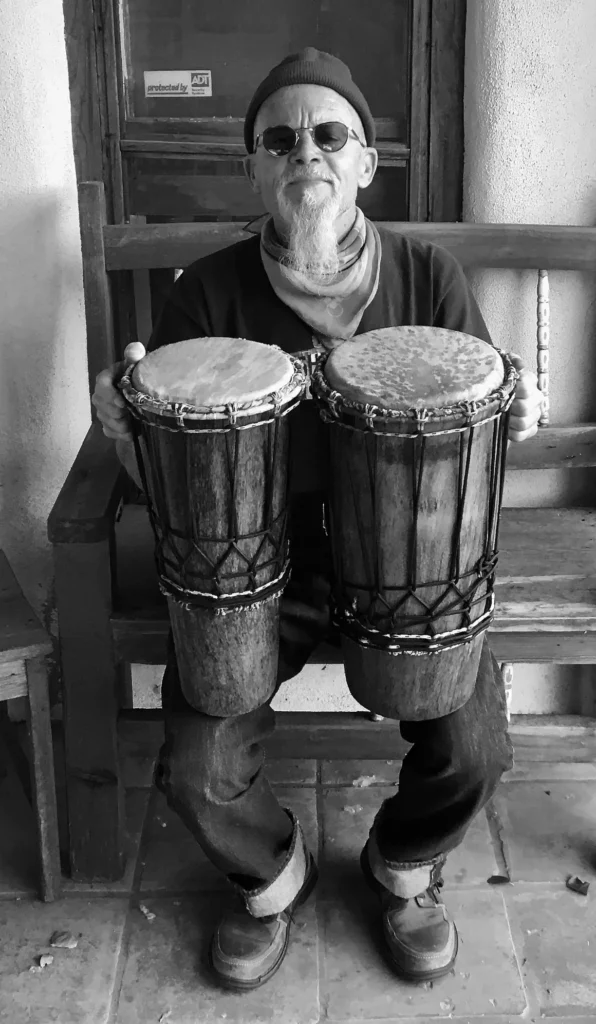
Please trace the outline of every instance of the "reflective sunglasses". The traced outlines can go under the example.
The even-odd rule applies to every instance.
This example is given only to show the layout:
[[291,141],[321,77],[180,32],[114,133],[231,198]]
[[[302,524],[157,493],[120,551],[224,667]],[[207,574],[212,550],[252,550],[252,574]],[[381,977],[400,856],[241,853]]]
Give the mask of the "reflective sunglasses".
[[277,157],[288,155],[299,143],[300,139],[299,133],[305,131],[309,132],[315,144],[321,151],[334,153],[340,151],[346,144],[349,137],[354,138],[363,148],[367,148],[352,128],[336,121],[332,121],[319,124],[313,127],[303,127],[296,129],[286,125],[281,125],[267,128],[255,139],[255,150],[262,141],[264,149],[271,155]]

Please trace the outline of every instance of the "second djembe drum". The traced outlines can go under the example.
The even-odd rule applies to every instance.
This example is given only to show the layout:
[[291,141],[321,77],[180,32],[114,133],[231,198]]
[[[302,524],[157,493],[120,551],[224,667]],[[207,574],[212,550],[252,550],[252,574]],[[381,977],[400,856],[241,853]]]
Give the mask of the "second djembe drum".
[[200,338],[166,346],[146,356],[123,376],[120,387],[136,420],[135,443],[156,542],[156,560],[161,588],[167,599],[183,696],[195,709],[216,717],[247,713],[267,701],[275,690],[278,664],[280,598],[288,577],[288,414],[300,402],[306,381],[296,362],[276,347],[233,338]]
[[460,708],[474,691],[484,633],[493,617],[499,517],[503,492],[508,416],[517,374],[508,357],[480,340],[458,332],[426,327],[397,327],[370,332],[339,345],[315,370],[311,389],[327,427],[330,460],[329,531],[334,565],[334,616],[341,634],[346,678],[351,693],[365,708],[384,716],[413,721],[439,718]]

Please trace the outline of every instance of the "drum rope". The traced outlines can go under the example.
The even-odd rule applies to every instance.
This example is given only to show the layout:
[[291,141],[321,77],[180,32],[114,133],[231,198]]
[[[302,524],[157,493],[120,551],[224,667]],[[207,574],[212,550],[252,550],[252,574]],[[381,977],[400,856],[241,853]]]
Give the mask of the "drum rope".
[[[341,631],[362,646],[374,647],[389,653],[427,654],[468,643],[488,626],[494,614],[494,579],[498,555],[497,542],[498,516],[504,482],[503,444],[506,436],[508,415],[501,413],[480,424],[468,423],[467,436],[461,430],[457,450],[456,506],[449,557],[447,578],[418,582],[420,546],[418,530],[424,481],[426,445],[429,434],[421,433],[405,435],[411,442],[410,474],[412,498],[412,534],[408,549],[406,586],[382,585],[379,537],[381,528],[377,507],[377,439],[387,435],[360,431],[366,461],[373,530],[367,529],[363,517],[362,496],[358,491],[358,483],[349,467],[348,476],[356,528],[364,564],[370,563],[374,570],[374,584],[351,581],[345,577],[341,558],[335,558],[337,574],[334,603],[334,621]],[[488,498],[486,515],[481,534],[485,549],[473,567],[461,573],[461,540],[466,510],[469,504],[470,469],[474,437],[484,422],[492,424],[488,470]],[[456,615],[461,623],[457,628],[439,631],[439,624]],[[431,602],[422,595],[430,589],[441,592]],[[418,611],[405,614],[403,608],[412,602],[417,602]],[[338,519],[330,501],[332,536],[337,536],[332,523]],[[421,627],[425,630],[421,634],[403,632]],[[480,608],[482,613],[474,618],[475,610]],[[358,607],[363,596],[366,605]],[[370,545],[370,559],[366,554]]]
[[[172,526],[166,499],[167,490],[164,478],[164,460],[160,456],[160,434],[143,420],[135,421],[133,436],[142,485],[146,495],[148,512],[155,539],[154,551],[160,589],[164,595],[187,608],[210,608],[220,615],[272,600],[282,592],[289,578],[287,500],[277,515],[274,510],[275,488],[274,473],[278,466],[281,420],[277,418],[261,425],[267,430],[264,458],[266,476],[261,528],[241,534],[238,515],[241,451],[239,430],[213,433],[225,433],[222,453],[225,467],[229,499],[227,535],[204,536],[198,532],[200,517],[194,505],[192,489],[186,489],[188,534]],[[186,481],[193,479],[192,446],[186,443],[184,451]],[[246,581],[242,589],[230,593],[224,588],[239,581]],[[232,559],[243,564],[235,571],[224,571]],[[147,446],[147,459],[143,454],[141,443]],[[274,579],[261,582],[274,571]]]

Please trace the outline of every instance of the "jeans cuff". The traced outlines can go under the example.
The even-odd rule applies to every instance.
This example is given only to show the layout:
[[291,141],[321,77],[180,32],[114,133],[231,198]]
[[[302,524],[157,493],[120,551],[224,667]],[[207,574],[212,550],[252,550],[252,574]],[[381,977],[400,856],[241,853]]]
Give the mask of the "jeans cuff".
[[294,827],[291,843],[286,859],[276,877],[259,888],[247,890],[237,886],[243,896],[247,909],[251,915],[258,918],[282,912],[291,904],[304,884],[309,857],[303,833],[297,818],[289,809],[285,808],[286,812],[292,820]]
[[445,860],[445,854],[440,854],[428,861],[402,862],[389,861],[382,856],[379,849],[374,831],[371,831],[367,843],[367,853],[370,869],[376,880],[386,889],[394,895],[406,899],[414,898],[424,892],[432,884],[432,875],[434,867]]

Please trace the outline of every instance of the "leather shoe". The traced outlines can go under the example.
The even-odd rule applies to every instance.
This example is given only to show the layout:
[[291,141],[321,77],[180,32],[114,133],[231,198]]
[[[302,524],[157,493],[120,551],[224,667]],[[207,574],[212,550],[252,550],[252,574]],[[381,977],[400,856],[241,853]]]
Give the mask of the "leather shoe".
[[360,858],[361,867],[368,884],[379,895],[382,911],[382,922],[385,950],[389,963],[399,976],[409,981],[426,981],[441,977],[451,970],[455,962],[458,950],[458,934],[455,924],[448,914],[439,892],[444,883],[441,874],[446,857],[433,866],[430,886],[421,894],[409,899],[394,895],[379,882],[372,873],[368,860],[366,844]]
[[210,964],[218,980],[225,988],[237,991],[251,990],[260,986],[270,979],[281,965],[288,949],[290,930],[296,908],[304,903],[314,888],[318,877],[318,870],[313,857],[309,852],[309,864],[303,885],[293,901],[284,911],[264,917],[256,917],[250,914],[242,902],[224,914],[215,931],[209,953]]

